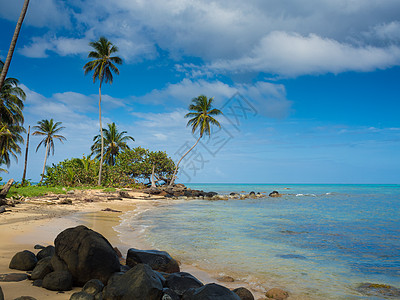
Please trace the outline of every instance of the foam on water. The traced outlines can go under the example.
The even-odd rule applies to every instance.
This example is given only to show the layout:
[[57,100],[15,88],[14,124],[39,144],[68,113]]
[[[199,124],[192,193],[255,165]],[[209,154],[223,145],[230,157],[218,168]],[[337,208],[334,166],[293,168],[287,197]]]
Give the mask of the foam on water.
[[277,198],[269,198],[221,201],[171,201],[164,205],[160,203],[159,208],[137,213],[124,214],[119,230],[125,233],[124,240],[129,239],[129,232],[124,230],[135,228],[144,234],[147,242],[153,247],[167,251],[183,262],[246,281],[252,286],[261,291],[278,286],[288,289],[294,299],[378,299],[362,295],[355,289],[361,282],[372,282],[388,284],[399,287],[400,277],[400,222],[398,213],[400,209],[400,186],[325,185],[211,185],[190,187],[222,193],[259,191],[266,193],[276,189],[285,196]]

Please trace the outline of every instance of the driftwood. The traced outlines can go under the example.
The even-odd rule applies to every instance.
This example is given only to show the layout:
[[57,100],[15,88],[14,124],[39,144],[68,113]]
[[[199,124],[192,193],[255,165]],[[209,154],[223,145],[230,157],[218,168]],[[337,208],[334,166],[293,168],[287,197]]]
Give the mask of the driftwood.
[[5,205],[6,203],[5,199],[11,187],[14,182],[14,179],[10,179],[4,186],[0,191],[0,205]]

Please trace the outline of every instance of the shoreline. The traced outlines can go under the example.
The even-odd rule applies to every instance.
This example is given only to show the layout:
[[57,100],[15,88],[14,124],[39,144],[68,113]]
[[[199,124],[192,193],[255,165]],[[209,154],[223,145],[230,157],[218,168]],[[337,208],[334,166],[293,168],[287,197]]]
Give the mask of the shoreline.
[[[0,274],[17,273],[25,273],[25,272],[9,269],[8,265],[15,253],[23,250],[38,251],[33,249],[34,245],[39,244],[46,246],[54,244],[54,239],[59,233],[67,228],[83,225],[103,235],[112,245],[120,250],[125,258],[128,248],[137,248],[143,250],[152,249],[141,234],[133,228],[130,234],[130,241],[135,240],[134,244],[128,244],[121,240],[121,233],[116,229],[121,223],[123,214],[133,211],[142,212],[149,209],[156,209],[160,203],[165,204],[170,201],[154,197],[149,198],[146,194],[134,192],[137,198],[133,199],[113,200],[108,200],[67,205],[50,205],[30,203],[17,204],[17,206],[9,208],[8,212],[0,214],[0,228],[2,239],[0,247]],[[70,295],[79,290],[77,287],[70,291],[59,293],[32,286],[32,281],[26,280],[21,282],[0,282],[4,294],[6,299],[14,299],[21,296],[30,296],[40,299],[69,299]],[[232,289],[243,286],[251,290],[256,299],[265,299],[265,295],[251,288],[246,282],[240,281],[229,282],[217,279],[214,274],[195,266],[184,263],[180,263],[181,271],[190,273],[205,284],[214,282]],[[101,211],[108,208],[116,211]]]

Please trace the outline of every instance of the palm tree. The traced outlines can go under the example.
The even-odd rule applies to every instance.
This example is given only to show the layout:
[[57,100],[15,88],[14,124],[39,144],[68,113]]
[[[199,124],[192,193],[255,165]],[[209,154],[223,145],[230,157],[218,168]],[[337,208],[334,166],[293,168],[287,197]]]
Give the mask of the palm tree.
[[17,79],[11,78],[7,78],[4,83],[2,88],[0,90],[0,123],[12,125],[13,124],[23,124],[24,120],[22,111],[24,107],[24,102],[23,102],[26,98],[24,91],[18,86],[19,82]]
[[119,75],[119,70],[114,64],[122,65],[122,59],[116,56],[111,56],[112,54],[117,52],[119,49],[104,37],[100,37],[98,41],[89,43],[90,46],[94,48],[94,51],[92,51],[88,54],[88,58],[93,58],[93,60],[85,64],[83,68],[84,68],[85,75],[94,70],[92,78],[94,83],[99,79],[99,116],[100,130],[101,140],[100,163],[98,179],[98,185],[101,185],[101,175],[103,159],[104,147],[104,141],[102,128],[101,111],[101,87],[103,82],[112,84],[113,80],[113,76],[112,73]]
[[0,89],[1,89],[5,80],[14,51],[19,34],[29,3],[29,0],[25,0],[24,3],[19,19],[16,26],[12,40],[10,46],[3,69],[2,69],[0,77]]
[[18,144],[23,142],[23,138],[20,134],[26,130],[22,126],[18,125],[9,125],[4,123],[0,125],[0,165],[3,164],[7,165],[8,168],[12,157],[17,161],[17,155],[21,153],[21,149]]
[[[115,165],[115,158],[121,149],[122,150],[130,149],[128,145],[127,146],[127,141],[130,140],[135,141],[133,137],[129,136],[124,136],[127,132],[125,131],[119,132],[114,122],[111,124],[107,124],[109,129],[103,128],[103,132],[105,148],[104,160],[107,164],[111,165]],[[101,135],[96,135],[93,139],[94,143],[91,147],[92,154],[96,154],[97,160],[101,154]]]
[[190,112],[185,115],[185,118],[192,118],[188,121],[187,126],[192,126],[192,133],[194,134],[198,128],[199,130],[199,137],[194,145],[181,157],[176,166],[171,180],[170,185],[173,185],[175,180],[177,171],[180,163],[185,156],[195,147],[203,136],[205,134],[209,136],[211,135],[211,125],[215,125],[221,128],[220,123],[212,116],[217,116],[223,113],[218,109],[212,108],[213,98],[208,98],[202,94],[196,98],[192,98],[192,103],[189,107]]
[[63,122],[58,122],[54,123],[53,119],[48,120],[44,119],[36,123],[39,125],[32,127],[38,131],[33,132],[33,135],[40,135],[44,137],[37,147],[36,153],[41,145],[46,147],[45,157],[44,162],[43,169],[40,182],[42,182],[44,176],[47,157],[51,150],[54,156],[54,140],[52,139],[57,139],[61,141],[66,140],[64,136],[56,134],[66,127],[59,127]]

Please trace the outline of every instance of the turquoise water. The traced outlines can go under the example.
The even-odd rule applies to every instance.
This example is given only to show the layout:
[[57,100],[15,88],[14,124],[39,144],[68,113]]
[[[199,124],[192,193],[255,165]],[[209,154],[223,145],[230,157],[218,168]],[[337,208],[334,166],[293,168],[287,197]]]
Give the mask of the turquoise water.
[[293,299],[386,299],[382,297],[363,296],[356,289],[358,285],[364,282],[382,283],[400,287],[400,185],[271,185],[189,184],[190,188],[200,189],[222,193],[251,191],[267,193],[276,190],[286,195],[279,198],[264,197],[257,199],[218,201],[192,200],[188,201],[172,201],[154,210],[147,211],[130,219],[131,226],[143,228],[147,241],[157,248],[165,250],[185,262],[200,266],[209,270],[230,275],[247,282],[260,291],[277,286],[284,287],[293,295]]

